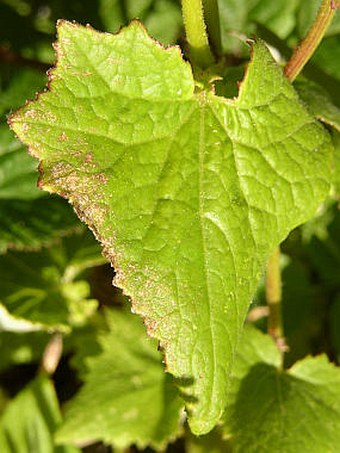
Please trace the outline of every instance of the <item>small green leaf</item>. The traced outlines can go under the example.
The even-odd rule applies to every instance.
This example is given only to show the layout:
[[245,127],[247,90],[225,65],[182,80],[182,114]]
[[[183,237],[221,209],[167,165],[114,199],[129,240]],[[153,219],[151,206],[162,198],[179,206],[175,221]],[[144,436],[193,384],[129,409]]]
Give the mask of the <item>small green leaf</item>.
[[179,398],[171,378],[164,370],[161,361],[161,354],[157,352],[155,342],[146,338],[144,329],[140,320],[128,313],[112,311],[107,313],[109,332],[101,335],[99,343],[103,350],[96,357],[88,359],[88,372],[82,376],[86,384],[68,405],[65,416],[65,421],[57,435],[58,442],[84,445],[89,442],[100,440],[120,448],[125,448],[135,443],[141,449],[149,445],[157,449],[163,448],[180,433],[180,415],[182,411],[183,403]]
[[132,298],[134,310],[144,318],[150,335],[159,339],[166,356],[167,369],[175,376],[187,403],[190,425],[195,434],[205,433],[213,428],[223,414],[234,353],[252,295],[261,276],[267,257],[290,230],[310,217],[329,190],[332,144],[323,127],[309,115],[263,43],[254,43],[252,59],[237,99],[231,100],[213,95],[212,88],[204,92],[195,84],[190,66],[184,62],[178,48],[165,49],[149,37],[137,21],[116,35],[102,34],[91,29],[60,21],[58,28],[58,63],[53,73],[49,91],[11,117],[11,125],[20,138],[30,146],[30,152],[42,161],[43,185],[46,190],[63,194],[96,234],[117,271],[116,283]]
[[55,392],[52,382],[45,376],[41,375],[34,380],[11,401],[7,405],[5,410],[0,420],[0,453],[80,453],[80,450],[71,446],[55,446],[53,438],[54,432],[61,421],[61,417]]
[[43,249],[38,252],[9,252],[4,255],[0,256],[1,287],[0,302],[14,318],[24,319],[36,324],[42,328],[58,328],[69,329],[71,325],[81,324],[97,307],[97,302],[89,298],[90,290],[88,282],[79,279],[83,271],[90,267],[106,262],[100,254],[98,245],[87,231],[80,235],[75,235],[64,239],[52,247]]
[[319,453],[337,451],[340,441],[340,371],[323,356],[305,359],[295,364],[291,369],[285,371],[278,369],[279,355],[271,338],[253,329],[246,329],[235,367],[235,375],[229,402],[227,409],[225,430],[228,435],[232,435],[233,452],[262,453],[273,451],[288,453],[305,452]]

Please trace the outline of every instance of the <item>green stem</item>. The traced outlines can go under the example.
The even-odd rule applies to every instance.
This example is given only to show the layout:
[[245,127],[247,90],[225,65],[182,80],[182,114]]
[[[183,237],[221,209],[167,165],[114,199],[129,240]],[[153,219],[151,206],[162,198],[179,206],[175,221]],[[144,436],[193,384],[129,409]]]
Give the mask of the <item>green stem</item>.
[[266,299],[269,310],[268,317],[268,332],[273,338],[281,352],[285,352],[286,348],[283,333],[283,329],[281,309],[281,301],[282,297],[281,284],[280,259],[280,249],[278,246],[274,251],[270,257],[267,265],[266,284]]
[[222,54],[221,33],[220,27],[219,12],[218,4],[217,0],[203,0],[203,5],[204,17],[207,28],[208,34],[208,39],[211,46],[214,52],[217,57]]
[[295,50],[291,58],[285,67],[284,71],[286,76],[290,81],[294,81],[297,76],[311,57],[320,43],[327,29],[330,24],[339,5],[338,1],[332,0],[323,0],[316,18],[305,38]]
[[182,11],[187,41],[188,41],[191,62],[195,65],[204,69],[213,64],[214,62],[214,58],[209,46],[209,42],[204,17],[204,13],[202,0],[182,0]]

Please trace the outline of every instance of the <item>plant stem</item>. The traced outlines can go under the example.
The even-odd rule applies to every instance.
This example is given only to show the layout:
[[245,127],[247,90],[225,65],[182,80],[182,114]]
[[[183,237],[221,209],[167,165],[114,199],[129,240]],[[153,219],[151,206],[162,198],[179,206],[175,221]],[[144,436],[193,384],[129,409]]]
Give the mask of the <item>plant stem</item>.
[[333,18],[336,11],[340,4],[335,0],[323,0],[316,18],[303,41],[298,45],[289,61],[286,65],[284,71],[286,76],[290,81],[294,81],[297,76],[311,57],[320,43],[325,33]]
[[218,4],[217,0],[203,0],[203,6],[204,18],[206,23],[208,34],[208,39],[211,46],[214,52],[217,57],[222,54],[221,33],[220,27],[219,12]]
[[281,284],[280,261],[280,249],[278,246],[270,257],[267,265],[266,286],[266,299],[269,310],[268,317],[268,333],[272,336],[281,352],[285,352],[287,348],[285,342],[283,334],[281,307],[281,301],[282,297]]
[[182,0],[182,11],[187,41],[188,40],[191,63],[204,69],[213,64],[214,62],[214,58],[209,46],[207,31],[204,19],[204,13],[202,0]]

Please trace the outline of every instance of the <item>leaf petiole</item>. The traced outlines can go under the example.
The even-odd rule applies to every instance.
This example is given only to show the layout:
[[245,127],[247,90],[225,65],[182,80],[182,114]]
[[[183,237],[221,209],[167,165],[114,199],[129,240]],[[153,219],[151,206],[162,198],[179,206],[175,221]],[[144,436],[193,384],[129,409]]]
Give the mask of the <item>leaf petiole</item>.
[[285,342],[283,331],[281,307],[282,291],[281,287],[282,285],[281,281],[280,262],[280,249],[278,246],[269,258],[267,266],[266,285],[266,299],[269,310],[268,317],[268,332],[273,338],[278,348],[282,353],[287,350],[287,346]]
[[186,35],[189,46],[190,57],[192,64],[204,69],[208,67],[214,63],[214,57],[210,49],[207,31],[207,27],[205,23],[203,4],[202,0],[182,0],[182,12]]
[[221,35],[218,4],[217,0],[203,0],[203,4],[204,18],[206,24],[208,35],[208,39],[212,49],[214,53],[217,57],[221,55],[222,52]]
[[304,39],[295,50],[291,58],[285,67],[284,72],[286,76],[292,83],[309,60],[320,43],[337,10],[340,5],[336,0],[323,0],[316,18],[309,31]]

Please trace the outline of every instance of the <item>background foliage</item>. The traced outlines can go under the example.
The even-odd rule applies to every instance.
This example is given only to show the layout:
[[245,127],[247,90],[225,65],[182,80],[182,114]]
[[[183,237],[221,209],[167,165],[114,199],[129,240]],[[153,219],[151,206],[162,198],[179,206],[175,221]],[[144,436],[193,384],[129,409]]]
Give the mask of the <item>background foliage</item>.
[[[283,301],[284,330],[290,349],[284,358],[288,373],[277,376],[277,353],[269,337],[261,333],[266,331],[265,319],[261,318],[245,335],[239,354],[232,389],[232,395],[223,424],[207,436],[198,439],[190,434],[184,420],[183,405],[170,376],[163,373],[162,357],[153,341],[147,339],[142,322],[129,312],[129,302],[111,286],[113,271],[102,256],[99,245],[77,218],[65,200],[48,195],[36,188],[36,162],[16,139],[7,126],[7,117],[18,107],[44,88],[47,81],[45,71],[54,61],[55,21],[62,18],[90,24],[99,30],[114,32],[137,16],[145,23],[150,34],[164,43],[178,43],[185,47],[179,1],[172,0],[28,1],[22,0],[0,0],[0,355],[0,450],[5,452],[56,451],[119,451],[132,445],[132,452],[143,448],[190,452],[209,451],[269,451],[280,441],[284,452],[307,449],[313,452],[331,451],[339,442],[340,423],[339,372],[320,354],[324,353],[337,366],[340,359],[340,218],[338,209],[340,124],[340,16],[336,16],[325,39],[295,85],[312,114],[328,125],[336,149],[332,193],[312,220],[292,232],[282,247]],[[239,38],[240,34],[260,36],[274,48],[282,61],[291,55],[291,50],[306,32],[319,6],[320,1],[294,0],[273,2],[265,0],[220,0],[223,46],[227,56],[226,82],[218,85],[219,94],[234,96],[243,74],[249,51]],[[57,332],[62,334],[64,344],[62,357],[55,373],[49,377],[40,369],[45,349]],[[264,305],[263,285],[259,286],[251,308]],[[283,393],[278,396],[269,383],[278,380]],[[279,400],[283,395],[288,416],[283,419]],[[306,429],[316,434],[312,444],[306,443]],[[249,389],[255,389],[253,398],[248,398]]]

